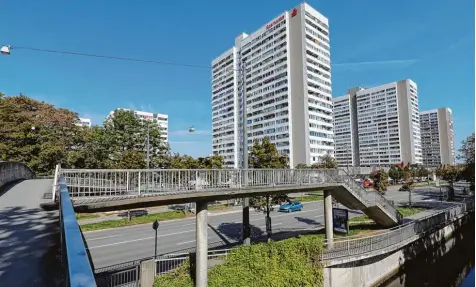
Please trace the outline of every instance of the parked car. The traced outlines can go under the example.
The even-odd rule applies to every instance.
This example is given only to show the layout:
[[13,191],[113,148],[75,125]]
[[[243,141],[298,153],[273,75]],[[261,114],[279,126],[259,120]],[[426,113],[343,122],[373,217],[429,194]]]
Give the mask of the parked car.
[[279,211],[284,212],[301,211],[303,208],[303,206],[301,202],[297,201],[290,201],[290,202],[282,204],[279,209]]

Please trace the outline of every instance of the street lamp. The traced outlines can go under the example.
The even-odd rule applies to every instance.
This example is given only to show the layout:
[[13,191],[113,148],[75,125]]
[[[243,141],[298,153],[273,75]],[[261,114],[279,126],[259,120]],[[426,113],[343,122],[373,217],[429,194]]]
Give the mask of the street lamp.
[[6,55],[10,55],[11,47],[12,46],[6,45],[5,45],[1,47],[0,52],[1,54]]

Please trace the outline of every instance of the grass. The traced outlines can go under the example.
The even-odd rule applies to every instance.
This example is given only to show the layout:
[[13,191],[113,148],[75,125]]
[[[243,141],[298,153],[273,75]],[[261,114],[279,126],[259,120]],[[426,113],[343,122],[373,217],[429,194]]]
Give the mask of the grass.
[[224,210],[231,209],[231,206],[230,206],[226,204],[220,204],[216,205],[209,205],[208,208],[209,211],[220,210]]
[[[428,208],[418,207],[411,207],[413,208],[405,207],[398,207],[397,210],[404,216],[402,217],[407,217],[418,213],[423,211],[427,209]],[[361,216],[354,217],[348,220],[350,221],[348,222],[353,223],[367,221],[368,221],[372,220],[366,215],[363,215]]]
[[109,220],[96,223],[86,224],[82,225],[81,228],[83,232],[113,228],[128,226],[150,223],[154,222],[155,220],[162,221],[172,220],[185,218],[194,215],[191,213],[186,213],[181,210],[176,211],[170,211],[153,214],[150,214],[138,217],[133,217],[130,221],[126,218],[127,219],[115,220]]
[[79,220],[83,220],[87,219],[98,218],[99,216],[98,214],[90,213],[92,214],[84,213],[77,213],[76,215],[76,219]]

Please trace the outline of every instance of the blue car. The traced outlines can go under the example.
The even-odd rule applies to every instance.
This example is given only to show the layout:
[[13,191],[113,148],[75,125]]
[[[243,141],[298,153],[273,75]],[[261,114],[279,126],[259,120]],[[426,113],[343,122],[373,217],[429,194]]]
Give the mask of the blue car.
[[303,206],[301,202],[297,201],[290,201],[290,202],[283,204],[280,206],[279,211],[284,212],[301,211],[303,208]]

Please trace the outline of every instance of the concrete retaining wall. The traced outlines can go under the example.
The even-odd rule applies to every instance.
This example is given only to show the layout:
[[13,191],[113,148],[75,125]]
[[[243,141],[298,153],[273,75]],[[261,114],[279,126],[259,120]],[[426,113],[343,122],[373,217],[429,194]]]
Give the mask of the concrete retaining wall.
[[357,261],[341,264],[329,266],[324,268],[324,287],[338,287],[345,286],[360,287],[377,286],[398,272],[405,262],[414,258],[420,253],[436,247],[441,244],[446,248],[441,248],[443,255],[453,247],[446,240],[452,236],[456,230],[468,221],[470,216],[475,216],[473,212],[454,221],[450,224],[431,234],[410,243],[404,247],[392,252]]

